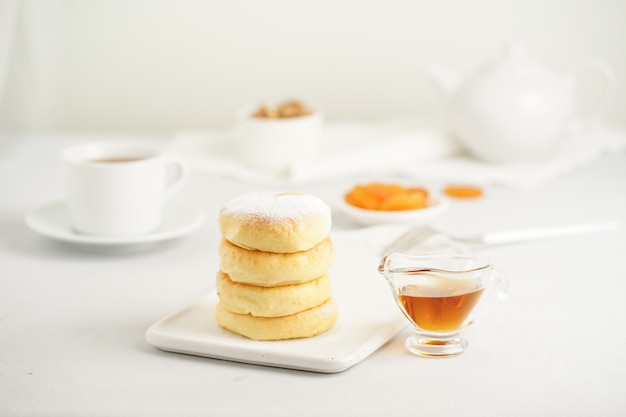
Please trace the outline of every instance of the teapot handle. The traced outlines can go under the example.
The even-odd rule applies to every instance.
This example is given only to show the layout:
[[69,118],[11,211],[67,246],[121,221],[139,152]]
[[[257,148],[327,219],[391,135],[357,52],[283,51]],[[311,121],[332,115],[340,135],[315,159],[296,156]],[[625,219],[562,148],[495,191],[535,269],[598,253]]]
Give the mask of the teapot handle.
[[580,123],[593,122],[605,113],[612,104],[616,90],[616,77],[612,67],[603,61],[595,59],[589,59],[576,66],[572,71],[575,77],[579,77],[582,72],[590,71],[598,71],[602,78],[604,85],[604,90],[602,95],[591,109],[586,112],[586,114],[581,117]]

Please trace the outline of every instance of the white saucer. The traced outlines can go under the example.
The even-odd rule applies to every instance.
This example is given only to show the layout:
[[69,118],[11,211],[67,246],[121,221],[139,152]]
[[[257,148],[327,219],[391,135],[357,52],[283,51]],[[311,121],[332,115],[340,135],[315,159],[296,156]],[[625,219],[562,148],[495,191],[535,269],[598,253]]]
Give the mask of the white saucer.
[[197,207],[191,205],[171,203],[164,207],[163,222],[159,229],[152,233],[139,235],[118,236],[98,235],[88,235],[75,232],[70,226],[64,202],[55,202],[30,211],[25,216],[25,221],[29,228],[45,236],[53,239],[71,243],[106,246],[120,246],[153,243],[177,238],[192,232],[200,227],[205,222],[205,213]]

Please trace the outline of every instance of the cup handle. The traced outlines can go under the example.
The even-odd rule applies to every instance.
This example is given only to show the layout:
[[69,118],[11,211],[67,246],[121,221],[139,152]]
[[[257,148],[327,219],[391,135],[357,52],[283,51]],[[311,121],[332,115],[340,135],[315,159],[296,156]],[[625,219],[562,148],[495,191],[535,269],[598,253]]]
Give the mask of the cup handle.
[[172,196],[178,192],[187,181],[189,176],[189,169],[187,163],[180,157],[172,155],[166,155],[165,157],[166,171],[171,169],[176,170],[176,176],[170,180],[166,186],[162,199],[165,201],[169,200]]
[[498,270],[493,270],[493,274],[489,281],[479,302],[462,327],[466,327],[470,325],[479,317],[494,309],[497,306],[505,299],[508,293],[508,280],[505,275],[505,274]]
[[603,94],[594,106],[586,114],[581,117],[582,122],[592,121],[600,117],[606,112],[613,102],[616,91],[616,77],[614,71],[610,65],[603,61],[595,59],[589,59],[576,66],[572,71],[575,77],[578,77],[583,71],[597,71],[602,77],[604,84],[604,90]]

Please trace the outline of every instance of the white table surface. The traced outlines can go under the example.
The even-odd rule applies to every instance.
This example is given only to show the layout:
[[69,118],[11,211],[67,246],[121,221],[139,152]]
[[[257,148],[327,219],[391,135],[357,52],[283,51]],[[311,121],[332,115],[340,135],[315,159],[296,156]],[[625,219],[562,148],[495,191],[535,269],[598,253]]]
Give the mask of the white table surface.
[[[484,199],[456,202],[435,225],[458,233],[600,221],[618,221],[623,225],[618,231],[481,249],[510,278],[510,295],[499,308],[463,332],[471,344],[467,352],[455,358],[429,359],[412,356],[403,349],[404,338],[411,333],[408,327],[367,359],[343,373],[327,374],[272,368],[164,352],[148,344],[143,336],[150,325],[185,306],[214,288],[214,277],[218,268],[216,215],[225,200],[260,187],[196,174],[176,200],[202,206],[209,221],[198,232],[147,251],[123,254],[99,254],[47,239],[29,230],[22,221],[25,211],[62,198],[62,174],[57,155],[65,145],[90,138],[37,135],[0,141],[0,416],[195,416],[313,416],[324,415],[367,416],[425,415],[432,416],[626,416],[626,301],[626,154],[607,156],[528,191],[488,188]],[[363,178],[354,177],[296,188],[316,194],[334,207],[344,190]],[[353,227],[337,212],[334,219],[336,229]]]

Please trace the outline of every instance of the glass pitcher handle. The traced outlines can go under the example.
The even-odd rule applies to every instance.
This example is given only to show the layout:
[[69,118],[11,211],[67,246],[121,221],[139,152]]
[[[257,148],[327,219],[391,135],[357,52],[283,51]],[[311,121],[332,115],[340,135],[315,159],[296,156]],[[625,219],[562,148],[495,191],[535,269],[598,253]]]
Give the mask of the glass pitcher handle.
[[508,294],[509,283],[504,273],[494,269],[491,277],[490,278],[478,303],[462,327],[466,327],[470,325],[478,318],[492,310],[504,300]]

